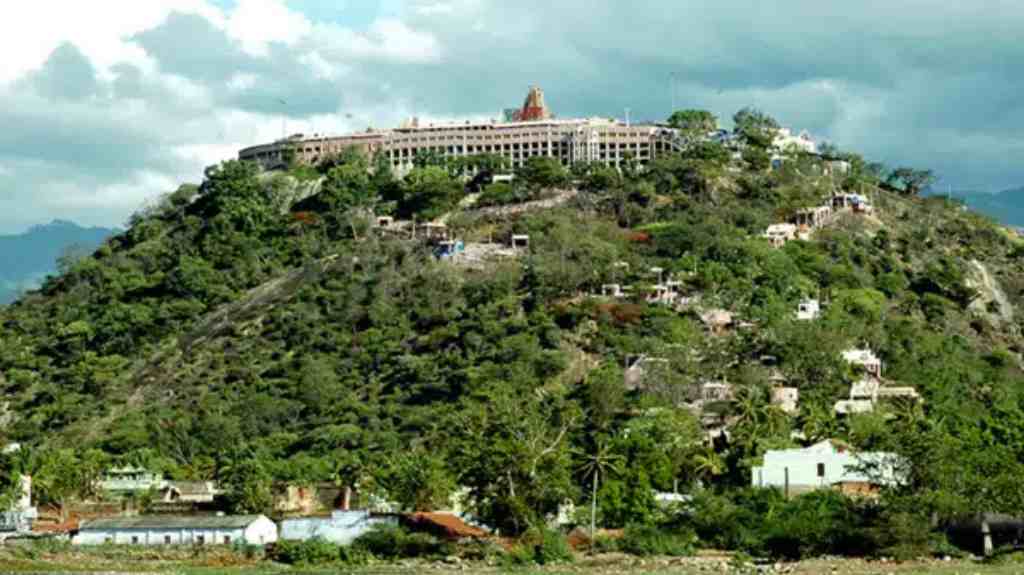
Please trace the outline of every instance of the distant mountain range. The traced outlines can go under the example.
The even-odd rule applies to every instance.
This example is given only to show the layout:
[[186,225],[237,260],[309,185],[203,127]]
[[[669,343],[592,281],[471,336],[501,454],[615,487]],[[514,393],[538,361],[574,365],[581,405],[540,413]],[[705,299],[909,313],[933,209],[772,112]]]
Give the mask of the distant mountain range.
[[[964,200],[967,205],[978,212],[985,214],[1008,226],[1024,227],[1024,187],[994,193],[959,191],[952,192],[952,196]],[[946,194],[934,192],[930,195],[944,195]]]
[[36,288],[47,275],[56,274],[58,258],[69,250],[91,253],[105,240],[120,230],[95,227],[86,228],[72,222],[60,220],[55,220],[48,224],[35,226],[23,233],[15,235],[0,235],[0,305],[10,303],[26,290]]

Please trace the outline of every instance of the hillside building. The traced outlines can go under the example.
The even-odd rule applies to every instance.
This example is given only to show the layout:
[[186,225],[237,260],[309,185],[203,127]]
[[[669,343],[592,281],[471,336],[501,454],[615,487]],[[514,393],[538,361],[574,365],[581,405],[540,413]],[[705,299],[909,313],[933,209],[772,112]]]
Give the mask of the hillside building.
[[806,448],[775,450],[769,450],[764,454],[763,465],[752,468],[751,484],[755,487],[775,487],[783,490],[787,497],[819,489],[832,488],[851,493],[863,494],[874,492],[878,486],[893,484],[896,479],[896,456],[888,453],[855,453],[847,445],[835,440],[825,440]]
[[123,494],[147,491],[152,489],[162,490],[166,485],[166,481],[158,474],[143,468],[128,465],[124,466],[111,468],[104,472],[98,484],[99,489],[110,493]]
[[645,164],[658,155],[672,150],[675,130],[656,124],[634,124],[606,118],[556,119],[548,107],[541,89],[534,87],[530,91],[522,108],[508,115],[506,120],[422,125],[415,119],[397,128],[336,136],[307,136],[299,134],[271,143],[246,148],[239,152],[239,159],[256,161],[269,170],[283,165],[288,155],[293,154],[297,162],[310,164],[354,146],[368,155],[384,154],[399,174],[409,172],[418,153],[432,152],[446,159],[483,154],[496,154],[506,158],[511,168],[522,167],[530,157],[553,157],[568,166],[578,162],[594,162],[617,167],[630,160]]
[[796,319],[800,321],[809,321],[817,319],[820,316],[821,308],[819,300],[815,299],[807,299],[799,301],[797,309]]
[[903,399],[913,401],[919,401],[921,397],[914,387],[886,385],[882,377],[883,362],[869,348],[845,350],[842,355],[846,362],[862,367],[864,373],[851,385],[849,399],[841,400],[835,404],[835,411],[843,415],[872,412],[879,401]]

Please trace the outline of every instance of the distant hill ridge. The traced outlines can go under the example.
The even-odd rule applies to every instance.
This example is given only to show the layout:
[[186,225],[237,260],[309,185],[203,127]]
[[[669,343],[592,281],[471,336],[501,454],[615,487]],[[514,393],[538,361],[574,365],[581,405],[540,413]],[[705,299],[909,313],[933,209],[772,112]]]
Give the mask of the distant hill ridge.
[[[991,193],[971,191],[952,191],[951,196],[962,200],[972,209],[989,216],[1006,225],[1017,227],[1024,227],[1024,186],[995,193]],[[933,191],[928,195],[937,196],[943,196],[947,194]]]
[[69,249],[79,249],[84,254],[90,253],[119,230],[99,227],[84,227],[70,221],[56,219],[49,223],[34,226],[20,234],[0,235],[0,304],[11,303],[23,290],[35,288],[48,275],[56,273],[58,259]]

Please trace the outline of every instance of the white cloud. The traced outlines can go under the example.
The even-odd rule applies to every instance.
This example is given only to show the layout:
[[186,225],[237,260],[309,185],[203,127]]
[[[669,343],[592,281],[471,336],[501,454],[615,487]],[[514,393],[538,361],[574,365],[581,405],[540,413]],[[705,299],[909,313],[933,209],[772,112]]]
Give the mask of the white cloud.
[[255,74],[239,73],[231,76],[227,83],[228,88],[233,91],[244,91],[254,87],[258,80],[258,78]]
[[4,54],[3,63],[0,67],[0,84],[11,82],[28,71],[38,68],[58,45],[67,41],[79,47],[99,69],[104,70],[119,62],[144,62],[144,55],[124,39],[133,33],[156,25],[172,11],[197,13],[213,21],[222,20],[221,12],[204,0],[151,0],[126,2],[122,0],[93,0],[86,2],[59,0],[34,0],[27,2],[11,2],[4,5],[4,17],[0,19],[0,53]]
[[316,25],[306,41],[306,45],[320,55],[333,61],[344,62],[353,59],[364,60],[368,59],[407,63],[425,63],[439,61],[442,57],[442,48],[436,37],[431,33],[413,29],[402,21],[391,18],[384,18],[374,22],[366,32],[358,32],[334,24]]
[[300,13],[290,10],[282,0],[240,0],[228,21],[227,30],[232,37],[240,41],[244,49],[254,55],[261,56],[267,55],[268,45],[272,43],[293,44],[308,34],[312,28],[312,23]]

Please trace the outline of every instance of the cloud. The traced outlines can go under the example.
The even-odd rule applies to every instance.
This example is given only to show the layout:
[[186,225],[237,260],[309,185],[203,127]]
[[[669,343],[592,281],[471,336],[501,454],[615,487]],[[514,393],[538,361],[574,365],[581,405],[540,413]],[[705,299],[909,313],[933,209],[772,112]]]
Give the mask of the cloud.
[[638,0],[628,3],[585,0],[404,0],[325,2],[169,0],[68,2],[37,0],[10,6],[0,24],[0,47],[6,55],[0,74],[0,233],[56,217],[96,224],[119,225],[142,202],[201,175],[204,166],[234,155],[238,148],[280,137],[282,132],[338,132],[390,126],[413,114],[428,118],[496,117],[502,108],[518,105],[529,84],[543,85],[549,102],[559,115],[622,115],[628,106],[634,119],[658,120],[667,116],[672,105],[710,109],[725,120],[741,106],[758,106],[785,123],[887,163],[934,167],[952,186],[997,189],[1021,184],[1024,171],[1016,162],[1024,148],[1024,104],[1018,96],[1024,49],[1019,41],[1024,5],[1008,0],[981,3],[908,0],[898,3],[868,0],[856,4],[799,0],[783,3]]

